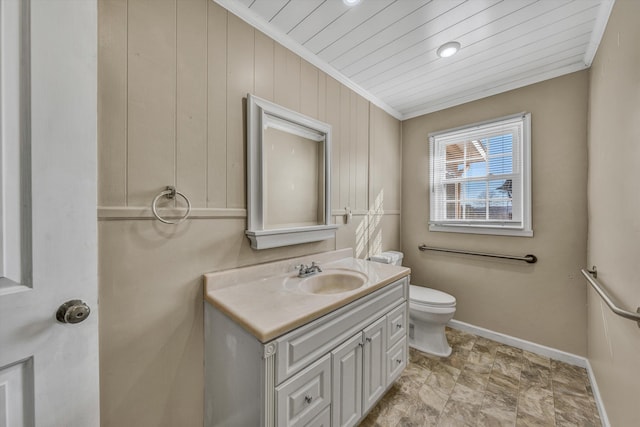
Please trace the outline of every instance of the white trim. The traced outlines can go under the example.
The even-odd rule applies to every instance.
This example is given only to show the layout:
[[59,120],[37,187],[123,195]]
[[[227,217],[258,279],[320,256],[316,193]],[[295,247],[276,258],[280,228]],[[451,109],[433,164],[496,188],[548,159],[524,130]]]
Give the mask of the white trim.
[[13,284],[21,282],[21,250],[20,231],[24,225],[21,221],[20,203],[21,159],[20,153],[22,124],[21,104],[24,100],[21,91],[21,25],[23,21],[20,2],[0,2],[0,167],[0,277],[9,279]]
[[436,232],[446,232],[470,234],[496,235],[505,236],[533,237],[533,229],[525,230],[518,228],[496,227],[492,227],[488,226],[484,227],[476,226],[449,225],[429,224],[429,231]]
[[594,372],[588,359],[586,360],[587,366],[586,368],[588,373],[593,395],[602,423],[602,427],[611,427],[608,417],[597,383]]
[[[429,230],[435,232],[445,232],[532,237],[531,168],[531,113],[521,112],[506,116],[434,132],[428,134],[430,158],[429,190],[431,195],[429,214]],[[444,190],[441,184],[455,182],[487,182],[492,179],[507,179],[513,179],[514,184],[513,199],[513,221],[485,220],[470,221],[460,220],[446,220],[446,197],[442,199]],[[475,178],[464,177],[453,180],[444,178],[446,155],[445,150],[447,145],[471,139],[489,138],[493,135],[501,135],[508,132],[514,135],[512,151],[513,169],[511,174],[505,174],[498,177],[489,175]],[[489,206],[489,194],[487,189],[487,209]]]
[[276,355],[277,347],[275,342],[271,342],[271,343],[264,345],[264,354],[262,364],[262,368],[264,371],[264,375],[261,379],[262,385],[263,387],[264,405],[261,411],[261,425],[268,427],[275,427],[276,415],[276,386],[275,382],[276,374]]
[[[246,235],[250,238],[252,249],[263,249],[294,244],[324,240],[335,237],[337,226],[332,223],[331,196],[331,158],[332,127],[328,124],[286,108],[248,93],[246,102],[247,118],[246,122],[247,138],[247,226]],[[266,181],[264,161],[265,144],[264,131],[268,122],[275,118],[282,125],[284,121],[290,124],[286,127],[296,126],[305,128],[322,138],[313,138],[322,144],[324,170],[322,175],[324,179],[324,213],[323,224],[290,228],[270,229],[265,229],[265,216],[266,203],[264,199],[266,192]]]
[[547,357],[580,367],[588,368],[588,361],[585,357],[566,352],[539,344],[490,330],[453,319],[447,323],[451,328],[471,333],[500,343],[509,345],[513,347],[522,349],[543,356]]
[[[139,220],[155,219],[150,207],[143,206],[133,207],[109,207],[99,206],[97,210],[97,216],[98,220],[130,220],[134,219]],[[192,208],[191,212],[188,219],[202,219],[247,218],[247,210],[240,208]],[[371,211],[363,209],[361,210],[353,210],[351,213],[356,216],[365,216],[400,215],[400,210]],[[159,208],[158,211],[163,217],[172,218],[180,218],[184,213],[184,209],[164,208]],[[335,209],[330,213],[333,217],[347,215],[345,209]]]
[[389,114],[399,120],[403,120],[403,115],[398,111],[385,102],[357,84],[333,67],[286,34],[280,31],[241,3],[233,0],[212,0],[216,3],[257,29],[269,36],[276,41],[302,58],[337,80],[352,90],[382,109]]
[[275,129],[283,132],[288,133],[318,142],[324,142],[325,138],[325,132],[319,132],[315,130],[281,118],[268,113],[266,113],[262,121],[262,127],[263,131],[269,128]]
[[[119,220],[142,219],[156,219],[150,207],[139,206],[141,207],[98,207],[97,212],[97,216],[99,220]],[[232,208],[192,208],[188,219],[201,218],[246,218],[247,214],[246,209]],[[184,209],[164,208],[159,208],[158,211],[164,218],[181,218],[184,214]]]
[[604,34],[607,24],[609,18],[616,0],[603,0],[600,5],[594,26],[591,35],[589,43],[585,52],[583,61],[587,67],[590,67],[593,61],[600,43]]
[[319,241],[334,238],[338,225],[333,224],[327,225],[269,230],[246,230],[245,233],[250,240],[252,248],[258,250]]
[[594,398],[602,423],[603,427],[610,427],[610,425],[605,407],[596,380],[595,375],[588,359],[584,357],[518,338],[452,319],[448,322],[447,326],[457,330],[468,332],[491,340],[553,359],[584,368],[587,370],[588,375]]
[[399,210],[378,210],[354,209],[350,211],[347,209],[332,209],[332,216],[343,216],[351,213],[353,215],[360,215],[364,216],[365,215],[372,216],[395,215],[400,215],[401,211]]
[[30,0],[0,2],[0,279],[0,288],[3,293],[11,293],[14,286],[31,286],[31,265],[32,261],[31,246],[31,188],[30,87],[31,76],[30,61]]

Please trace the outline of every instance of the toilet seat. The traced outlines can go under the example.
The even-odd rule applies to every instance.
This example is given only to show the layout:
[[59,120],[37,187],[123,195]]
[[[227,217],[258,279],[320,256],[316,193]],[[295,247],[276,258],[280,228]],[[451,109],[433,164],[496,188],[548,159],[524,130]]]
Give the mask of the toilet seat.
[[444,292],[429,288],[414,285],[410,285],[410,305],[416,306],[444,308],[445,307],[456,307],[456,298]]

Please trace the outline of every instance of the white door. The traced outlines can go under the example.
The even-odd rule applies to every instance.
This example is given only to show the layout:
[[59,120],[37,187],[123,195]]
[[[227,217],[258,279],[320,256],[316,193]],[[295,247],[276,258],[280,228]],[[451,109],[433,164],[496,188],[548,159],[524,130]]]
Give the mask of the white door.
[[332,351],[332,395],[333,427],[350,427],[356,425],[362,414],[362,358],[363,336],[362,332],[360,332]]
[[387,384],[386,377],[386,317],[382,317],[363,331],[365,339],[363,353],[363,413],[367,412],[384,392]]
[[[96,197],[97,37],[97,0],[0,0],[0,128],[1,132],[0,201],[0,426],[99,426]],[[56,320],[56,311],[61,304],[72,299],[82,299],[91,309],[91,315],[73,314],[80,323],[62,323]]]

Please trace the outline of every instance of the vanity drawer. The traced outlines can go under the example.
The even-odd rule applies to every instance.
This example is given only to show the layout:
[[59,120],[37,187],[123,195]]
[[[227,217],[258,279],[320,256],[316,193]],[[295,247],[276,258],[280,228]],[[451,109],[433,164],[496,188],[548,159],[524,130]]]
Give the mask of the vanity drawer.
[[378,318],[384,316],[389,308],[406,301],[408,294],[408,278],[405,277],[322,317],[277,339],[276,364],[276,385],[285,380],[356,333]]
[[387,353],[387,384],[389,385],[396,380],[407,365],[408,352],[406,337],[401,340],[391,349]]
[[406,301],[387,315],[387,349],[391,348],[394,345],[400,340],[407,335],[407,326],[408,324],[407,319],[408,315],[407,304]]
[[[331,354],[327,355],[310,366],[292,378],[276,388],[276,425],[280,427],[306,426],[331,403]],[[312,423],[308,425],[317,425]]]
[[329,406],[307,424],[306,423],[305,427],[331,427],[331,406]]

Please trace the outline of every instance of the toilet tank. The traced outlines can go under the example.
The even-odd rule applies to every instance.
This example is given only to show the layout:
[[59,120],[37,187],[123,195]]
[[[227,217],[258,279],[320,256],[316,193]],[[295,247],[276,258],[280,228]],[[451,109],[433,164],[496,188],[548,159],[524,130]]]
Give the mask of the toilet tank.
[[371,261],[401,266],[403,259],[403,253],[398,251],[386,251],[376,255],[372,256],[368,259]]

